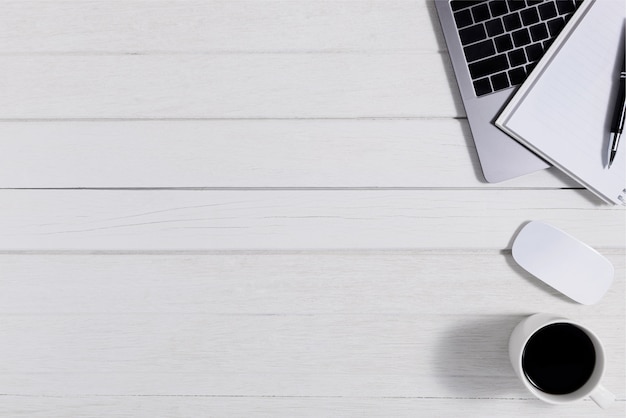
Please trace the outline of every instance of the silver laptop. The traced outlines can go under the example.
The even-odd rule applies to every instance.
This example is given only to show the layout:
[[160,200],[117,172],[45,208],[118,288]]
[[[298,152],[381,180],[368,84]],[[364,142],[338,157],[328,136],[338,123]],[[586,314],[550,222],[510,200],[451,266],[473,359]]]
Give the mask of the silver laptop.
[[491,183],[499,182],[549,167],[547,163],[497,128],[493,123],[503,106],[539,60],[552,41],[565,26],[572,14],[583,5],[583,1],[555,0],[539,1],[505,0],[461,1],[435,0],[439,17],[485,179]]

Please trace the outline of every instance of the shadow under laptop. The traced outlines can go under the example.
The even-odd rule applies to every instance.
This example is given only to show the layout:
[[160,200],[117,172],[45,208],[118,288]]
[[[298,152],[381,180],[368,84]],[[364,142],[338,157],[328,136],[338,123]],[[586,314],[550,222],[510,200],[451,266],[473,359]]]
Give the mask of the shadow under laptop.
[[481,182],[486,183],[482,171],[479,159],[468,122],[465,113],[454,72],[448,53],[447,47],[435,6],[434,0],[427,0],[427,8],[433,31],[437,42],[438,50],[445,73],[449,88],[448,92],[453,98],[456,116],[454,117],[460,125],[463,133],[463,137],[469,150],[473,171],[476,178]]
[[437,51],[440,54],[445,73],[446,79],[450,88],[449,94],[450,92],[454,100],[456,118],[465,118],[465,110],[461,99],[460,94],[450,59],[449,59],[447,47],[438,16],[435,5],[434,0],[427,0],[427,8],[433,32],[437,41]]

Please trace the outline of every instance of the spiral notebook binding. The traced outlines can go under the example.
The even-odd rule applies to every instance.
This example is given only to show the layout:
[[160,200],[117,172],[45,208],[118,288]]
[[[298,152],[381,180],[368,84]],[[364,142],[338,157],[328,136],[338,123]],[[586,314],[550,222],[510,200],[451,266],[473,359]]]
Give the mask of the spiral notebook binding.
[[624,189],[623,189],[621,194],[618,196],[618,200],[620,201],[623,206],[626,206],[626,188]]

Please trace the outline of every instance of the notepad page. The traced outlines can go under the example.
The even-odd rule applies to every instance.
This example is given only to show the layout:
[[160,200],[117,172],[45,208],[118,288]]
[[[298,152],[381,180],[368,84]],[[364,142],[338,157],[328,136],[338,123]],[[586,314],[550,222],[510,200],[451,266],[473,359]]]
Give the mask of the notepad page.
[[576,25],[546,59],[546,63],[542,61],[503,112],[496,124],[575,179],[605,199],[614,203],[622,203],[618,198],[626,187],[626,140],[622,143],[612,167],[608,168],[609,131],[614,109],[624,48],[624,22],[626,11],[623,0],[596,0],[577,22],[571,22]]

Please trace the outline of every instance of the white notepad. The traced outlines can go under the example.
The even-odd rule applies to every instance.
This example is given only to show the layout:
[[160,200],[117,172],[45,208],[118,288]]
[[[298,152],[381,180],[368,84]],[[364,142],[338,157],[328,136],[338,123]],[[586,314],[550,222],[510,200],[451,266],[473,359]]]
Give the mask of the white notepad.
[[615,204],[626,204],[626,138],[622,138],[618,152],[610,169],[608,165],[610,131],[624,52],[624,24],[626,12],[624,0],[592,0],[593,4],[575,15],[496,120],[497,126],[606,201]]

